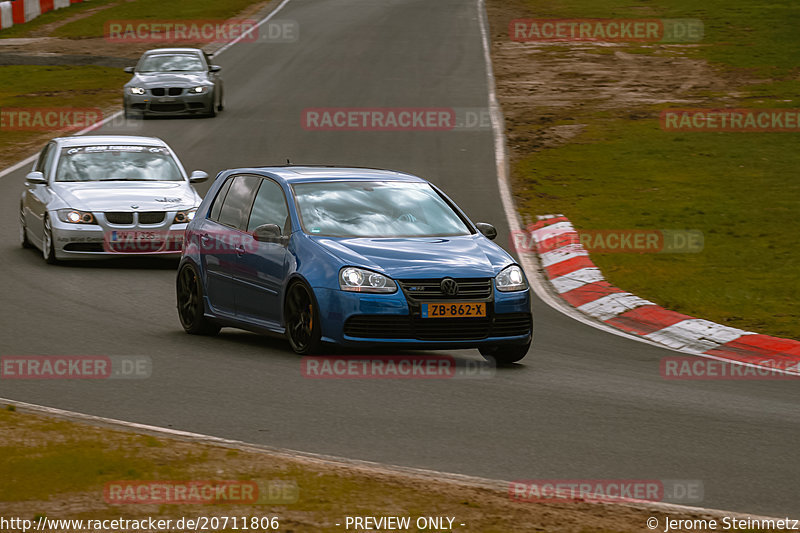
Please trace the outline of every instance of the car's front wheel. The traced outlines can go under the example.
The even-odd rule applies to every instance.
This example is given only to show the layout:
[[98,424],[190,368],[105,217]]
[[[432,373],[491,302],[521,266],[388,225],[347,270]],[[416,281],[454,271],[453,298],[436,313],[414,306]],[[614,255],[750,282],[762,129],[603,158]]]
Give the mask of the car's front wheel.
[[55,264],[58,262],[55,255],[53,234],[52,233],[52,228],[49,216],[45,215],[43,228],[42,251],[43,258],[47,264]]
[[177,279],[177,304],[179,316],[182,326],[187,333],[198,335],[215,335],[221,330],[220,326],[207,318],[204,313],[204,301],[202,285],[197,271],[193,265],[187,264],[180,269]]
[[480,347],[479,350],[482,356],[489,361],[493,361],[498,365],[508,365],[517,362],[525,357],[529,350],[530,346],[530,342],[523,345],[500,345],[484,347]]
[[23,248],[31,248],[32,246],[28,238],[27,231],[24,214],[22,207],[21,206],[19,216],[19,221],[20,243]]
[[321,333],[319,315],[311,290],[303,282],[294,282],[287,291],[284,316],[286,327],[286,335],[293,350],[299,354],[309,354],[318,352],[321,346]]

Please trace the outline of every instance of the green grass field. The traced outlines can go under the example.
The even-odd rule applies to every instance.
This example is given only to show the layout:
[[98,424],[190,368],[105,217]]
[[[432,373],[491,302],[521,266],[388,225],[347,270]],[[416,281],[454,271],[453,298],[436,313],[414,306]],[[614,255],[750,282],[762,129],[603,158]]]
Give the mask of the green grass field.
[[[11,405],[0,409],[0,434],[4,435],[0,452],[0,505],[6,518],[15,517],[36,522],[41,517],[52,519],[177,519],[181,517],[278,517],[281,532],[343,532],[345,516],[450,516],[458,520],[452,531],[499,533],[511,531],[596,532],[618,533],[639,530],[651,511],[582,503],[541,504],[511,501],[506,492],[482,489],[431,478],[411,478],[386,472],[374,472],[291,459],[262,452],[233,449],[99,427],[17,411]],[[292,490],[267,496],[267,501],[184,503],[109,503],[105,487],[127,481],[186,482],[195,480],[215,482],[240,480],[256,483],[259,487],[288,486]],[[242,531],[241,521],[236,528],[229,524],[225,531]],[[222,531],[212,525],[207,531]]]
[[[120,69],[91,66],[26,66],[0,66],[0,78],[3,82],[0,86],[0,110],[11,108],[25,108],[31,110],[39,108],[98,108],[106,111],[120,108],[122,101],[121,87],[131,77]],[[41,130],[27,131],[15,129],[8,124],[0,128],[0,168],[13,163],[40,148],[48,138],[64,134],[74,133],[74,129],[70,131],[53,131]]]
[[136,20],[143,19],[166,20],[219,19],[231,18],[246,8],[258,2],[251,0],[227,0],[223,2],[216,0],[193,0],[189,2],[165,2],[161,0],[138,0],[134,1],[106,0],[93,0],[89,2],[74,5],[69,8],[49,12],[23,25],[14,26],[0,32],[0,38],[12,38],[29,37],[39,31],[42,26],[74,17],[88,10],[100,7],[111,6],[90,15],[59,26],[48,36],[66,38],[92,38],[103,37],[106,22],[113,20]]
[[54,32],[54,37],[74,38],[103,37],[105,22],[113,20],[139,20],[143,19],[164,20],[226,19],[233,17],[244,9],[257,2],[250,0],[226,0],[222,2],[215,0],[193,0],[189,2],[165,2],[161,0],[138,0],[134,2],[127,2],[106,10],[101,11],[88,17],[63,25]]
[[[590,104],[580,110],[541,108],[558,122],[586,124],[585,130],[568,144],[532,153],[519,161],[512,172],[525,186],[517,192],[524,198],[518,208],[528,216],[550,213],[566,213],[579,229],[608,228],[700,229],[705,233],[705,250],[698,254],[592,254],[592,258],[612,283],[673,310],[740,328],[800,339],[800,284],[796,266],[800,261],[796,235],[800,234],[800,185],[796,177],[798,133],[663,132],[657,116],[661,107],[682,107],[686,105],[642,106],[616,113],[596,110]],[[664,17],[699,18],[705,22],[705,38],[699,47],[687,47],[681,54],[708,60],[716,71],[742,82],[731,87],[740,95],[735,106],[717,100],[729,94],[700,94],[704,104],[688,107],[800,107],[800,69],[796,58],[800,57],[800,4],[792,2],[652,0],[643,7],[616,0],[526,0],[526,5],[536,17],[577,17],[626,18]],[[638,53],[653,53],[653,48],[632,44]]]

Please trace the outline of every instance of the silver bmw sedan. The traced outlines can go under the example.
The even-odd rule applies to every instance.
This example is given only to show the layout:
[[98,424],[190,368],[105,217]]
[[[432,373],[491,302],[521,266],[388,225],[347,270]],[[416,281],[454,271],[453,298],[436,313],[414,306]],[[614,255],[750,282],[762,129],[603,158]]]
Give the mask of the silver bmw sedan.
[[186,224],[192,219],[202,199],[190,184],[205,181],[208,177],[204,171],[193,171],[189,177],[170,146],[158,138],[131,136],[77,136],[52,139],[44,148],[26,179],[20,202],[19,220],[21,246],[38,248],[48,263],[69,259],[86,259],[117,256],[151,254],[180,256]]
[[207,56],[200,49],[190,48],[163,48],[148,51],[144,53],[135,67],[129,67],[124,70],[134,75],[124,88],[124,111],[126,117],[154,115],[196,115],[215,116],[216,112],[223,110],[223,83],[219,73],[221,66],[209,64]]

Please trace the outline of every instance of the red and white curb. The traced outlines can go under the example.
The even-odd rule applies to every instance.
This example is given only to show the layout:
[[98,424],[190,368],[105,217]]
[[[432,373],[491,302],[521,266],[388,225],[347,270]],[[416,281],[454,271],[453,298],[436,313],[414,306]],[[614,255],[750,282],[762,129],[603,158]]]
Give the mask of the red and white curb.
[[[692,317],[662,308],[654,303],[613,286],[605,280],[601,272],[591,260],[588,253],[581,244],[577,232],[567,217],[560,215],[546,215],[527,227],[527,236],[532,241],[545,277],[549,280],[554,291],[565,301],[580,312],[615,328],[682,352],[749,364],[783,368],[789,373],[800,373],[800,342],[793,340],[759,334]],[[523,247],[518,246],[519,253],[524,253]]]
[[5,29],[15,25],[26,23],[46,12],[67,7],[74,3],[79,3],[84,0],[16,0],[0,2],[0,29]]

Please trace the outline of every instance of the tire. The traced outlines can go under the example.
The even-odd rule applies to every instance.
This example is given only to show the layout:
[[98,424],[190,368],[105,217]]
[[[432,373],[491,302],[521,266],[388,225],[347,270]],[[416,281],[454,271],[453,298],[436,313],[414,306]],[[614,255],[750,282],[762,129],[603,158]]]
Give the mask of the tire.
[[43,226],[42,253],[44,261],[49,264],[57,264],[58,262],[55,256],[54,243],[53,241],[52,230],[49,216],[45,215]]
[[222,91],[220,91],[220,96],[219,101],[217,107],[217,111],[221,111],[220,112],[224,110],[224,106],[223,102],[224,92]]
[[523,345],[500,345],[485,347],[480,347],[479,351],[483,357],[489,361],[493,361],[499,366],[507,365],[518,362],[525,357],[529,350],[530,346],[530,342]]
[[21,247],[27,249],[32,247],[27,235],[27,230],[24,217],[24,213],[22,207],[20,207],[19,219],[20,243]]
[[202,283],[195,267],[191,264],[185,264],[180,270],[177,277],[176,286],[177,305],[179,317],[182,326],[187,333],[195,335],[216,335],[221,330],[220,326],[205,317],[204,301]]
[[216,97],[212,96],[211,104],[209,110],[209,112],[207,116],[210,118],[212,118],[216,116],[216,108],[215,101]]
[[321,330],[318,310],[312,291],[303,282],[295,282],[288,288],[284,305],[284,319],[286,326],[286,335],[293,350],[298,354],[305,355],[319,352],[321,345]]

